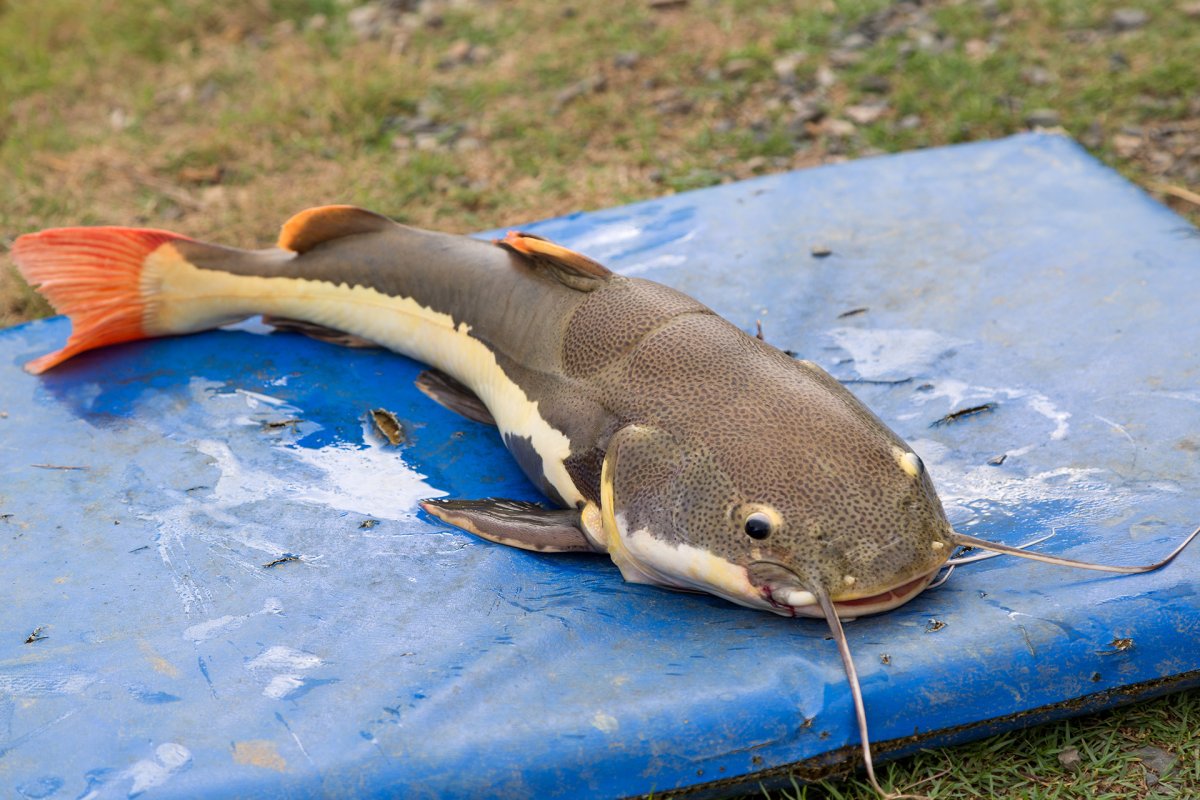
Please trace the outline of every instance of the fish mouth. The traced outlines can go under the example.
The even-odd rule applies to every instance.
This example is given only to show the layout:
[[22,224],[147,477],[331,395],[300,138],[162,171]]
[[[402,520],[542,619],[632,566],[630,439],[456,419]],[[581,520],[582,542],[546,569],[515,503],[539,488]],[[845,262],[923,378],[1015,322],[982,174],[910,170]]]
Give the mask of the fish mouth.
[[[832,605],[840,619],[850,619],[889,611],[902,605],[921,593],[934,579],[941,569],[940,565],[930,571],[881,592],[866,596],[833,601]],[[786,616],[820,618],[825,616],[817,597],[811,592],[799,589],[790,583],[762,586],[760,590],[764,599],[776,613]]]

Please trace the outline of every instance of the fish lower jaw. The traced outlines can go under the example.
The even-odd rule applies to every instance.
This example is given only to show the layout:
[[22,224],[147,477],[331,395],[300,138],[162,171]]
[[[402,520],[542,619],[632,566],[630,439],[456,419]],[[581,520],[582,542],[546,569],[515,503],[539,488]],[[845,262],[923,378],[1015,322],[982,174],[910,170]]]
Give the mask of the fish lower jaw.
[[[833,604],[839,618],[846,620],[892,610],[907,602],[922,592],[937,575],[939,568],[905,583],[871,596],[840,601],[835,600]],[[813,593],[804,590],[762,587],[762,595],[772,611],[783,616],[818,618],[825,617]]]

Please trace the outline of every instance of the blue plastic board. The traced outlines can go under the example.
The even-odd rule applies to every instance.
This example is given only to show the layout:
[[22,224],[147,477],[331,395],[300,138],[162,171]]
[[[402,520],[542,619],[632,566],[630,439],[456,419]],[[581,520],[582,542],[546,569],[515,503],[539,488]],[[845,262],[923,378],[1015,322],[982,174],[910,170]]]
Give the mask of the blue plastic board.
[[[387,352],[353,351],[252,327],[104,349],[36,379],[19,365],[62,344],[69,325],[55,318],[0,332],[0,796],[26,798],[616,796],[749,789],[796,763],[813,771],[858,755],[852,709],[837,651],[821,621],[784,619],[709,598],[626,584],[607,558],[534,555],[481,541],[420,515],[415,501],[430,496],[536,498],[491,429],[452,415],[412,388],[421,365]],[[952,521],[963,531],[1015,544],[1054,530],[1042,550],[1127,564],[1156,560],[1200,520],[1200,241],[1195,230],[1062,137],[1029,135],[780,175],[526,226],[632,275],[648,276],[695,295],[748,331],[761,319],[767,340],[824,364],[909,441],[930,466]],[[1157,574],[1116,578],[1005,558],[974,564],[897,611],[848,625],[876,741],[893,754],[1200,683],[1200,547]],[[408,431],[405,444],[386,447],[364,419],[368,408],[391,409]],[[948,413],[989,403],[991,411],[936,425]]]

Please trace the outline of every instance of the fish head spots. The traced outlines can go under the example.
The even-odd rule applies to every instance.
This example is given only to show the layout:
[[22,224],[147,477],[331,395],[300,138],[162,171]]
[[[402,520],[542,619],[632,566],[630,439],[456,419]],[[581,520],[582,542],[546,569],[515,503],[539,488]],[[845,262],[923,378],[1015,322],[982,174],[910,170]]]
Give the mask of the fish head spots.
[[[662,327],[636,345],[622,374],[621,391],[605,401],[629,406],[654,435],[634,437],[608,452],[608,462],[615,458],[616,502],[631,530],[642,530],[671,545],[696,548],[744,569],[753,583],[753,565],[770,561],[786,572],[796,598],[824,591],[835,603],[870,598],[929,574],[947,558],[951,532],[927,469],[915,452],[846,389],[816,365],[799,362],[752,338],[727,329],[721,320],[691,314]],[[759,586],[757,597],[777,586]]]
[[[708,534],[708,546],[722,557],[751,566],[762,563],[778,566],[759,587],[764,595],[777,599],[790,594],[807,599],[813,594],[825,591],[835,603],[881,595],[936,570],[949,554],[950,529],[930,478],[917,457],[905,448],[902,461],[894,455],[890,432],[866,425],[856,434],[832,436],[826,446],[813,447],[813,437],[790,441],[783,431],[776,431],[755,459],[746,458],[746,443],[737,459],[711,458],[732,489],[728,509],[718,534]],[[699,521],[691,519],[690,538],[695,539]],[[772,457],[780,446],[786,449],[786,457]]]
[[634,388],[641,382],[657,403],[644,411],[673,442],[677,453],[668,474],[645,486],[642,505],[656,508],[657,536],[702,548],[724,560],[747,567],[766,561],[784,565],[797,592],[825,590],[835,603],[870,597],[930,573],[948,556],[950,529],[928,472],[918,456],[852,394],[816,365],[801,363],[751,338],[707,336],[705,327],[719,323],[694,316],[664,329],[641,347],[663,351],[641,370],[632,365],[627,383]]

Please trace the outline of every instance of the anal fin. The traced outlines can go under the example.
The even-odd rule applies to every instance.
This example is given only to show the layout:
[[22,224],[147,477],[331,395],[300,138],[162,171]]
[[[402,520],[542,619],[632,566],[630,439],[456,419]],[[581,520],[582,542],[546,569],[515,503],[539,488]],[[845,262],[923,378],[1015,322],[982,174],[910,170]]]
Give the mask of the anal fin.
[[359,336],[315,323],[283,317],[263,314],[262,321],[278,331],[299,333],[314,339],[341,346],[353,348],[378,348],[382,345]]
[[415,381],[415,386],[427,396],[444,407],[474,421],[493,426],[497,424],[491,412],[479,397],[463,384],[450,376],[437,370],[430,369],[419,374]]
[[477,536],[497,543],[537,552],[597,552],[581,528],[581,513],[577,510],[549,509],[534,503],[500,499],[468,500],[448,500],[434,499],[423,501],[420,505],[427,513]]

